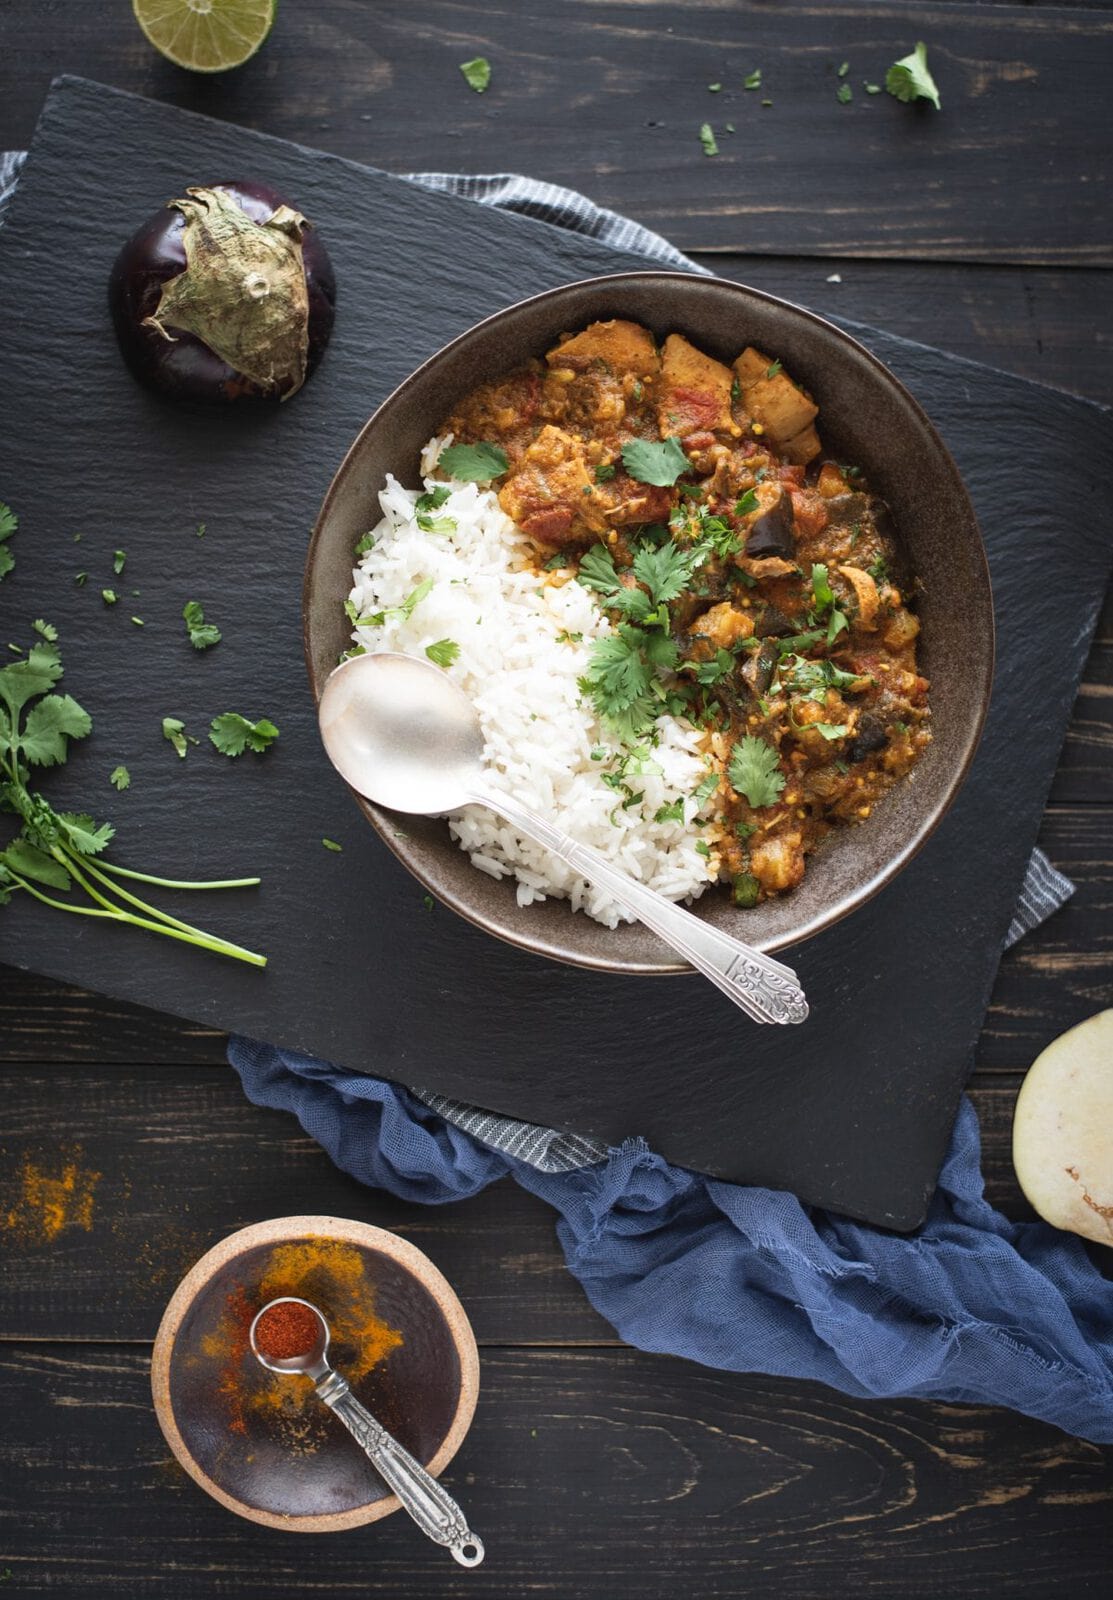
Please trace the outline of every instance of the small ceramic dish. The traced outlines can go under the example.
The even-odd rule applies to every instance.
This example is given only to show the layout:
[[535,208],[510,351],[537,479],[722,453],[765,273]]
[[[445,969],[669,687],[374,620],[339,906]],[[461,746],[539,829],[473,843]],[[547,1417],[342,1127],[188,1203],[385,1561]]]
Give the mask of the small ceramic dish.
[[159,1424],[176,1458],[195,1481],[221,1504],[248,1520],[289,1531],[330,1532],[372,1523],[400,1506],[336,1417],[314,1395],[312,1382],[298,1374],[282,1378],[262,1368],[248,1347],[248,1329],[255,1312],[271,1298],[296,1294],[320,1307],[332,1329],[330,1357],[356,1395],[434,1477],[450,1463],[468,1431],[478,1394],[478,1354],[470,1324],[451,1286],[423,1253],[403,1239],[366,1223],[323,1216],[292,1216],[249,1226],[217,1244],[187,1273],[167,1306],[154,1343],[151,1385]]
[[[993,605],[987,564],[977,522],[957,468],[929,420],[907,390],[869,351],[835,326],[801,308],[731,282],[683,274],[645,271],[569,284],[509,307],[475,326],[428,360],[380,406],[349,449],[326,496],[308,552],[303,603],[305,648],[311,683],[317,698],[351,636],[343,606],[351,587],[354,544],[379,518],[377,495],[389,471],[410,487],[419,483],[418,462],[422,447],[468,390],[543,354],[562,334],[601,319],[622,318],[645,324],[659,340],[676,331],[727,364],[749,343],[774,355],[815,398],[826,454],[859,466],[890,508],[904,563],[919,581],[920,670],[930,679],[933,741],[910,774],[882,798],[866,825],[836,829],[815,852],[798,888],[747,911],[734,907],[725,891],[708,890],[692,907],[698,917],[764,950],[778,950],[819,933],[867,901],[909,862],[937,826],[959,790],[977,748],[991,691],[994,655]],[[440,819],[397,815],[359,801],[386,844],[438,898],[489,932],[537,953],[582,966],[618,973],[663,974],[690,970],[641,923],[608,929],[558,898],[522,908],[511,877],[498,881],[473,867]]]

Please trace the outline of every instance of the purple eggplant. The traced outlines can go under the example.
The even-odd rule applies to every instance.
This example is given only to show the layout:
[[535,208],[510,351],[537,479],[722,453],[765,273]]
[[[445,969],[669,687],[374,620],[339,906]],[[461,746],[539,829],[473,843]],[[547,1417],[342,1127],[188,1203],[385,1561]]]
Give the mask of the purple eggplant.
[[254,182],[231,182],[190,190],[151,216],[120,250],[109,279],[109,305],[117,337],[127,366],[140,381],[170,397],[213,403],[247,399],[285,400],[297,392],[314,370],[327,346],[334,319],[336,288],[330,259],[315,229],[273,189]]
[[795,520],[791,497],[782,490],[777,499],[757,517],[750,527],[745,543],[744,552],[747,557],[757,558],[775,556],[788,560],[795,559]]

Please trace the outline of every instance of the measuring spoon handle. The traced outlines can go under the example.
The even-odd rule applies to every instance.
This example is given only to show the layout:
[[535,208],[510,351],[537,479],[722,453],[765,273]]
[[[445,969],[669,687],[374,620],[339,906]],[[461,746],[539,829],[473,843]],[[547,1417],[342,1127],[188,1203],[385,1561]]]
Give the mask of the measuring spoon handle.
[[808,1004],[793,969],[704,922],[682,906],[631,878],[592,848],[577,841],[543,817],[502,793],[474,791],[467,799],[495,811],[516,828],[564,860],[597,887],[603,889],[696,968],[754,1020],[762,1023],[799,1024],[808,1016]]
[[484,1559],[484,1543],[469,1530],[463,1511],[437,1480],[401,1445],[353,1395],[345,1378],[332,1370],[315,1385],[318,1396],[328,1405],[364,1450],[373,1465],[398,1498],[403,1507],[431,1541],[448,1548],[458,1564],[475,1567]]

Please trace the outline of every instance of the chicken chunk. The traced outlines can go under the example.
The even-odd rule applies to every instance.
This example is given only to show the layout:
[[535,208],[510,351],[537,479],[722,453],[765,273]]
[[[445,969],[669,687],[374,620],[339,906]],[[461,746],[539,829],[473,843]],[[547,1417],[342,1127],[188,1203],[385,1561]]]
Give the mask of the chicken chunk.
[[803,465],[821,453],[822,446],[813,425],[819,409],[806,393],[768,357],[749,346],[734,363],[734,371],[739,381],[747,410],[783,453],[793,462]]
[[550,367],[582,371],[598,360],[617,375],[630,374],[647,379],[660,369],[660,361],[652,335],[641,325],[629,321],[613,320],[592,323],[581,332],[555,346],[546,353],[546,360]]
[[691,634],[708,640],[716,649],[730,649],[737,643],[753,636],[755,624],[752,615],[726,601],[711,607],[692,622],[690,629]]
[[544,545],[558,547],[596,537],[602,524],[600,512],[593,502],[594,476],[586,463],[584,440],[547,424],[527,448],[515,470],[498,493],[500,506],[528,535]]
[[780,893],[795,887],[804,878],[805,858],[801,833],[795,829],[782,834],[755,840],[751,847],[751,872],[766,893]]
[[738,432],[731,415],[731,393],[733,377],[729,368],[698,350],[680,335],[670,333],[663,348],[659,383],[658,422],[662,437],[673,435],[681,437],[708,431]]

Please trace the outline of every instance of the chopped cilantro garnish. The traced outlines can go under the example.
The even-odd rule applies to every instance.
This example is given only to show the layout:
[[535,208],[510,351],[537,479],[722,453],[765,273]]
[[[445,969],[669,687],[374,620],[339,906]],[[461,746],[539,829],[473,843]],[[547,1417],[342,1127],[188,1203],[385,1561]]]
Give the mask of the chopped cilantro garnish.
[[734,504],[734,515],[741,517],[759,508],[759,502],[755,490],[751,488],[743,493]]
[[198,602],[191,600],[184,605],[182,615],[186,625],[189,641],[194,649],[201,651],[219,643],[222,637],[220,630],[214,625],[205,622],[203,609]]
[[360,616],[355,614],[355,608],[351,600],[345,601],[345,611],[350,620],[359,625],[383,627],[388,619],[402,621],[408,621],[416,607],[428,596],[434,585],[434,580],[428,579],[422,581],[398,607],[387,608],[381,611]]
[[341,853],[344,847],[337,842],[327,837],[322,837],[321,842],[322,846],[328,851],[336,853]]
[[616,476],[617,470],[616,465],[609,463],[601,463],[595,467],[594,476],[596,482],[603,482],[612,480]]
[[778,359],[773,362],[765,371],[765,379],[771,379],[782,371],[782,362]]
[[162,735],[173,747],[180,758],[184,759],[187,753],[187,747],[189,743],[197,745],[199,740],[185,733],[183,720],[165,716],[162,720]]
[[710,860],[711,852],[709,847],[705,841],[701,839],[696,841],[695,848],[698,853],[706,859]]
[[690,468],[690,464],[677,436],[670,436],[658,443],[635,438],[622,447],[623,462],[631,476],[641,482],[656,486],[671,486]]
[[106,605],[116,605],[118,597],[113,589],[109,588],[105,588],[101,590],[102,599]]
[[868,574],[879,584],[885,584],[890,581],[887,565],[884,555],[879,555],[867,569]]
[[743,85],[746,90],[755,90],[761,87],[762,79],[760,68],[755,68],[743,78]]
[[84,586],[87,581],[88,576],[87,572],[82,571],[75,574],[74,582],[78,586]]
[[477,93],[484,93],[489,85],[491,77],[491,69],[489,61],[483,57],[479,56],[459,64],[459,68],[470,88]]
[[734,745],[728,768],[728,778],[735,791],[744,796],[749,804],[756,809],[774,804],[785,786],[786,778],[780,770],[778,753],[768,742],[758,736],[746,735]]
[[441,508],[450,497],[452,489],[442,485],[418,497],[415,506],[417,524],[421,531],[437,533],[453,533],[457,526],[455,518],[448,516],[438,518],[432,514]]
[[707,85],[708,91],[714,93],[720,92],[722,88],[722,84],[720,82],[716,82]]
[[836,99],[843,104],[850,103],[853,98],[853,92],[852,87],[849,83],[844,81],[839,84],[836,90]]
[[113,570],[116,575],[122,574],[126,561],[126,551],[122,549],[115,549],[113,556]]
[[127,767],[121,764],[114,768],[110,775],[109,782],[119,791],[126,790],[130,785],[130,774]]
[[837,70],[837,76],[840,78],[845,78],[849,70],[849,61],[843,61],[839,66]]
[[700,126],[699,136],[704,155],[708,157],[717,156],[719,150],[712,127],[706,122]]
[[265,752],[279,735],[279,731],[273,722],[265,718],[253,722],[236,713],[228,712],[215,717],[210,725],[209,739],[217,750],[229,757],[237,757],[247,748],[258,754]]
[[463,482],[486,483],[506,473],[509,467],[508,457],[501,447],[485,442],[473,444],[454,444],[447,447],[439,454],[438,465],[454,479]]
[[425,648],[425,654],[435,665],[446,669],[452,665],[459,656],[460,646],[453,639],[446,638],[435,642]]
[[653,818],[655,823],[674,822],[684,822],[684,801],[682,797],[671,802],[663,804],[659,807]]
[[361,536],[354,549],[354,558],[357,560],[369,551],[375,545],[375,536],[373,532],[368,531]]
[[926,45],[919,41],[911,54],[895,62],[888,70],[885,80],[885,89],[900,101],[907,103],[919,98],[929,99],[937,111],[941,109],[939,92],[927,64]]
[[863,87],[866,93],[870,95],[876,95],[882,92],[882,86],[878,84],[865,81],[863,81]]
[[720,784],[720,777],[718,772],[709,772],[693,792],[693,798],[701,809],[708,799],[717,792]]

